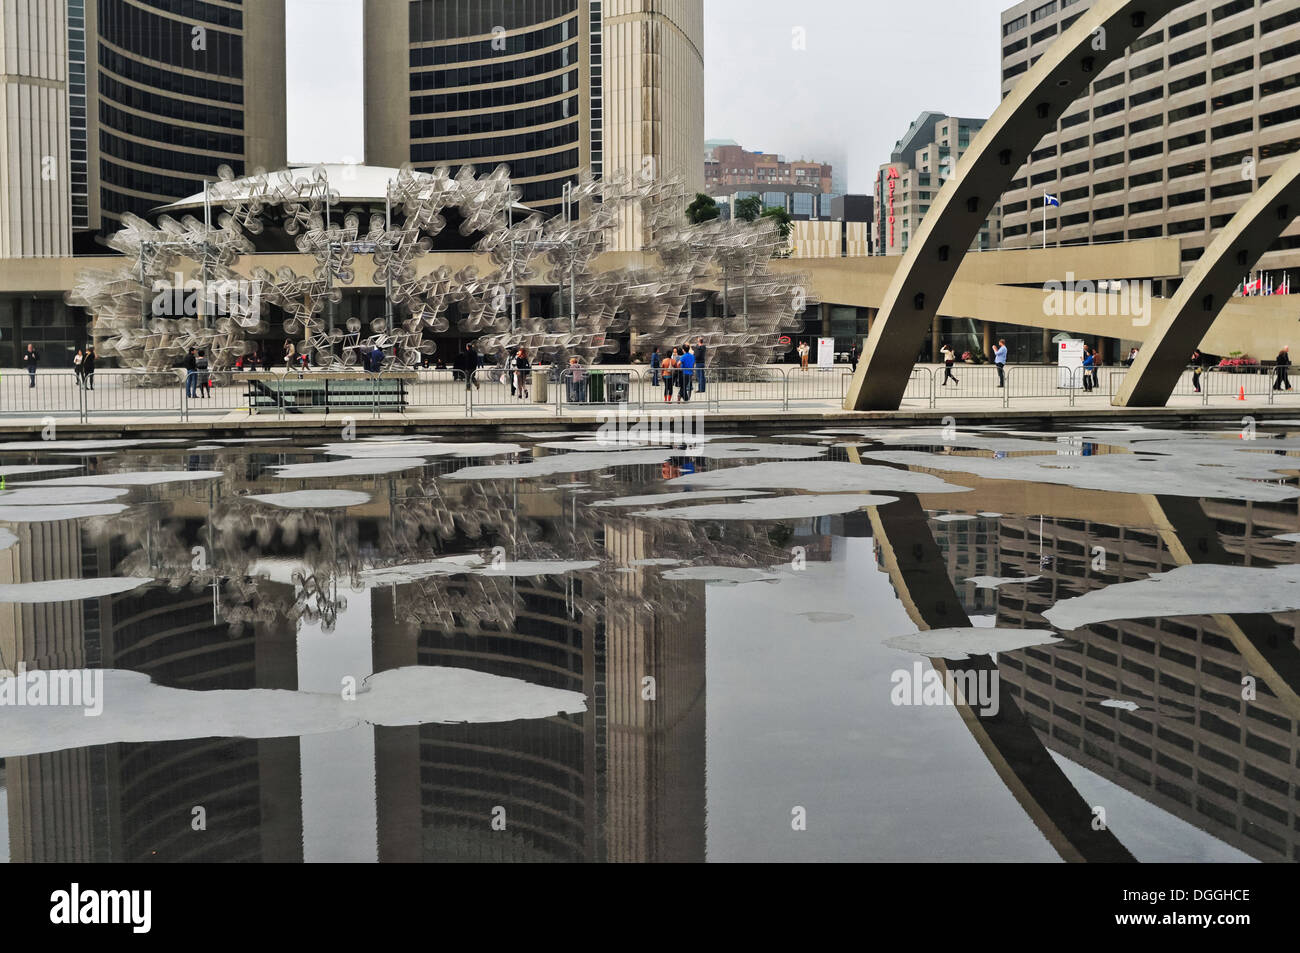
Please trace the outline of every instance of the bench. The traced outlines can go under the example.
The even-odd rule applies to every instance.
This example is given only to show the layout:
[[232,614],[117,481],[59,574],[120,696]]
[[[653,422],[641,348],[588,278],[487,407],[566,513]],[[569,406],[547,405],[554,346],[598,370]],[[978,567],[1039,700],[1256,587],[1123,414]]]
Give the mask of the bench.
[[408,385],[417,379],[416,374],[399,372],[381,375],[308,371],[303,373],[256,372],[236,376],[246,382],[249,413],[269,411],[297,414],[321,409],[324,413],[367,411],[374,413],[391,412],[404,413],[408,402]]

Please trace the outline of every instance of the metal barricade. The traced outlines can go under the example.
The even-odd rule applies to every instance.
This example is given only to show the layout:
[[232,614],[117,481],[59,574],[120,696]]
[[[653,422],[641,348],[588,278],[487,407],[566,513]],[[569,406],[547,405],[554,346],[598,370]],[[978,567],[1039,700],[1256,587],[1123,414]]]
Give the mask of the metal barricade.
[[84,415],[84,394],[80,379],[74,375],[71,369],[37,372],[34,378],[24,369],[5,370],[0,376],[0,415],[11,416],[39,417],[49,415]]
[[947,367],[942,365],[932,370],[934,400],[945,399],[999,400],[1006,407],[1006,386],[1001,386],[1003,378],[999,377],[998,370],[993,364],[954,364],[949,375]]
[[852,372],[846,365],[833,365],[829,367],[811,367],[806,370],[801,367],[790,366],[785,373],[786,391],[783,405],[787,410],[793,402],[838,400],[842,406]]

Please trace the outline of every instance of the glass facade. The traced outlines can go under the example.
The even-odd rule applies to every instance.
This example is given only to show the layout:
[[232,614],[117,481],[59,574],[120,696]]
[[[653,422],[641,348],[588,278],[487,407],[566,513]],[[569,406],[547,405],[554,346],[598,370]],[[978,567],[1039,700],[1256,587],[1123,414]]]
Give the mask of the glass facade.
[[[412,0],[409,7],[410,77],[410,162],[423,172],[446,166],[454,176],[464,165],[485,166],[480,173],[504,163],[523,192],[522,202],[548,215],[560,212],[564,184],[577,181],[582,163],[582,132],[579,88],[581,49],[579,0]],[[599,163],[599,125],[591,129],[592,163]],[[599,85],[599,66],[593,63],[592,89]]]
[[90,343],[86,335],[87,316],[82,309],[67,305],[58,295],[36,296],[29,294],[0,294],[0,367],[20,367],[22,353],[30,342],[40,354],[42,367],[71,367],[75,350]]
[[[197,0],[97,0],[99,123],[101,230],[114,231],[123,212],[145,215],[161,203],[202,191],[204,179],[214,179],[221,164],[229,165],[237,176],[244,174],[243,12]],[[73,156],[74,219],[76,215],[77,159],[76,116],[73,112]],[[76,93],[75,61],[70,74],[70,97]],[[195,129],[195,125],[219,127],[231,133]],[[83,65],[82,140],[84,144],[84,69]],[[74,20],[70,12],[70,41]]]

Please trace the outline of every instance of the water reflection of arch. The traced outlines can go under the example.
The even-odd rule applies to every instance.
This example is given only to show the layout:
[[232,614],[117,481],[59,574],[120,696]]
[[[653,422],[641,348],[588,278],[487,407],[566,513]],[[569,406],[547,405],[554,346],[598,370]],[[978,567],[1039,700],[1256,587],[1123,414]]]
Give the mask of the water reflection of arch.
[[[1059,768],[1027,718],[1004,691],[997,715],[984,715],[967,703],[954,701],[961,718],[996,772],[1062,858],[1068,861],[1117,862],[1135,859],[1109,830],[1093,830],[1093,812]],[[945,563],[930,531],[926,515],[915,495],[900,494],[897,502],[868,510],[881,562],[910,618],[922,630],[972,625],[947,574]],[[998,666],[986,655],[962,661],[929,660],[939,673],[994,672]]]
[[[1048,748],[1213,837],[1261,860],[1293,859],[1300,840],[1300,812],[1290,794],[1292,769],[1300,753],[1293,714],[1285,701],[1287,672],[1294,670],[1294,628],[1271,615],[1245,614],[1119,619],[1073,630],[1066,643],[1029,648],[999,656],[1002,685],[1023,701],[1024,712]],[[1047,515],[997,517],[996,561],[1001,575],[1043,577],[1037,585],[998,590],[997,623],[1013,628],[1046,627],[1043,613],[1058,602],[1120,583],[1133,582],[1196,560],[1214,564],[1289,563],[1294,547],[1264,537],[1296,526],[1296,500],[1284,507],[1182,498],[1155,498],[1040,486],[1029,488],[1028,511]],[[1014,508],[1001,486],[981,484],[977,508]],[[1261,683],[1258,699],[1246,707],[1239,684],[1242,673],[1256,674]],[[1138,702],[1137,711],[1099,705],[1108,698]],[[1093,566],[1093,546],[1102,546],[1109,555],[1104,569]],[[1246,660],[1250,653],[1271,659],[1268,670]],[[1105,523],[1090,522],[1090,512],[1106,512]],[[945,508],[953,501],[933,497],[927,503]]]

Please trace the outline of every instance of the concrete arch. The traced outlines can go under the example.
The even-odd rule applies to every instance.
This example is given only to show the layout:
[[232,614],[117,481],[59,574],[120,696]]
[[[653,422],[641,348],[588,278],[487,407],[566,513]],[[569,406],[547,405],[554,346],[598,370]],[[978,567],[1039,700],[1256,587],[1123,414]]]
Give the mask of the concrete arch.
[[924,337],[972,241],[1032,149],[1053,129],[1062,113],[1088,89],[1088,84],[1132,43],[1168,13],[1182,5],[1183,0],[1101,0],[1061,35],[995,111],[938,195],[897,269],[867,342],[844,404],[846,410],[897,409]]
[[1248,273],[1266,250],[1300,214],[1300,153],[1281,165],[1241,208],[1213,240],[1166,307],[1157,326],[1152,331],[1111,404],[1123,407],[1165,406],[1192,354],[1229,301],[1243,274]]

